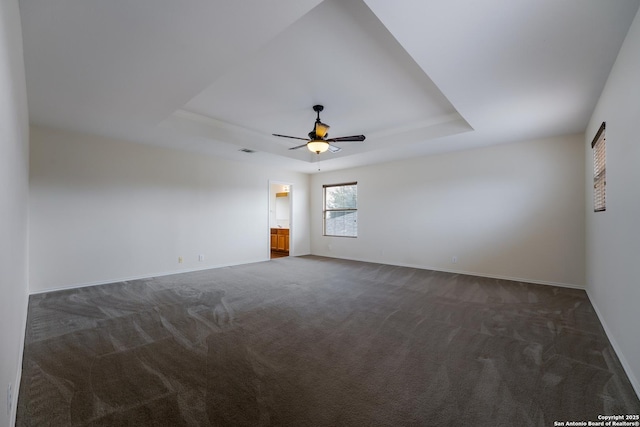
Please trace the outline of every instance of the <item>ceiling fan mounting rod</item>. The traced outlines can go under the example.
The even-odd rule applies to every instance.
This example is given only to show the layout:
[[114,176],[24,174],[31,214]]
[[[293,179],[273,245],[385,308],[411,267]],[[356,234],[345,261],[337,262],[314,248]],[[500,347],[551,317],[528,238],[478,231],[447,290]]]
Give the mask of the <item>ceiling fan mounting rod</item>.
[[314,105],[313,108],[313,110],[317,112],[317,117],[316,121],[319,122],[320,122],[320,117],[319,117],[321,110],[322,112],[324,108],[323,105]]

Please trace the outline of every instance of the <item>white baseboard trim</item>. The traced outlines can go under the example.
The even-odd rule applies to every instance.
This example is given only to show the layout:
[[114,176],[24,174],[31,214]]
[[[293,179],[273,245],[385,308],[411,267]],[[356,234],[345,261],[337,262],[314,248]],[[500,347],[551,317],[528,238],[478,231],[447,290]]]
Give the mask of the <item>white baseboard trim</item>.
[[[448,270],[433,268],[426,268],[432,270],[451,273],[469,275],[481,277],[505,280],[518,282],[561,287],[567,288],[584,290],[586,288],[580,285],[557,282],[538,280],[539,279],[523,278],[489,274],[473,272],[461,270]],[[416,268],[425,268],[423,267],[413,267]]]
[[[556,282],[545,281],[534,279],[522,278],[473,272],[462,270],[442,269],[429,266],[404,263],[391,263],[378,260],[373,260],[353,258],[339,257],[329,255],[308,253],[310,254],[298,254],[290,256],[299,256],[312,255],[324,257],[390,265],[436,271],[456,274],[460,274],[519,282],[554,286],[584,290],[585,286]],[[133,276],[109,279],[80,283],[67,286],[57,287],[44,290],[30,291],[28,295],[35,295],[44,293],[60,291],[107,284],[167,276],[176,274],[193,272],[259,262],[268,261],[268,257],[264,259],[227,264],[212,265],[191,269],[187,269],[156,273],[151,273]]]
[[226,264],[211,265],[190,269],[184,269],[165,272],[153,273],[124,277],[87,282],[80,283],[67,286],[55,287],[44,290],[30,291],[28,295],[35,295],[47,293],[81,288],[109,284],[160,277],[173,275],[177,274],[194,272],[240,265],[267,261],[268,259],[252,260],[248,260],[243,262]]
[[20,386],[22,373],[24,350],[26,339],[26,331],[28,316],[28,294],[25,299],[26,306],[24,312],[21,331],[22,331],[18,359],[18,366],[13,385],[12,394],[12,404],[10,409],[9,407],[9,427],[15,427],[17,416],[18,399],[20,390]]
[[397,266],[428,270],[457,274],[476,276],[485,278],[489,278],[513,281],[518,282],[544,285],[561,287],[574,289],[585,290],[583,285],[570,284],[566,283],[546,281],[536,279],[512,277],[461,270],[445,269],[423,265],[419,265],[407,263],[393,263],[376,260],[349,258],[318,254],[311,254],[313,255],[331,258],[350,260],[364,262]]
[[609,340],[632,386],[638,398],[640,399],[640,382],[634,373],[626,359],[622,350],[615,339],[596,304],[594,300],[587,289],[586,292],[592,305]]

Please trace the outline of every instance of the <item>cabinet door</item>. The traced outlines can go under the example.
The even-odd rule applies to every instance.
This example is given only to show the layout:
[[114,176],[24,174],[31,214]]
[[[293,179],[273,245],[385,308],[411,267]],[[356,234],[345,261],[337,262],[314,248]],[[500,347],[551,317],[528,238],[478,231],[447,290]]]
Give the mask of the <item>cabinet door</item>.
[[285,238],[285,248],[284,250],[288,252],[289,250],[289,235],[286,235]]
[[277,234],[277,250],[285,251],[285,243],[288,236],[279,234],[278,236]]
[[271,234],[271,249],[273,250],[277,250],[277,243],[278,238],[277,234]]

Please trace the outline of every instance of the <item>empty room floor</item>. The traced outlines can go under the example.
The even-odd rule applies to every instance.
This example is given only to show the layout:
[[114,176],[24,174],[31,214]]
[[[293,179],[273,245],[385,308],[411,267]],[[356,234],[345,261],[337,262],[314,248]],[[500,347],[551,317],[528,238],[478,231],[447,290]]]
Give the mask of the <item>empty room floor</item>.
[[550,426],[556,421],[596,421],[599,414],[639,414],[640,404],[584,291],[580,290],[362,262],[308,256],[282,258],[251,264],[33,295],[30,299],[16,426],[144,426],[271,425],[312,426],[407,425]]

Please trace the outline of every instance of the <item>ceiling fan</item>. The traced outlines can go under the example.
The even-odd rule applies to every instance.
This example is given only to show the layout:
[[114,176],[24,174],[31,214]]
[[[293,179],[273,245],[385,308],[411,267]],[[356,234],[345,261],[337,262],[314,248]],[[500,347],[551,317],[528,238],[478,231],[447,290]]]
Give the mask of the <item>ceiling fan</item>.
[[329,126],[321,122],[320,117],[320,113],[325,108],[321,105],[314,105],[313,110],[318,114],[312,131],[308,133],[308,138],[303,138],[278,134],[272,134],[273,136],[308,141],[304,144],[289,149],[292,150],[298,149],[306,146],[310,151],[319,154],[327,151],[328,150],[334,153],[340,151],[342,148],[329,144],[333,142],[361,142],[365,140],[365,135],[358,135],[332,138],[328,138],[328,132]]

